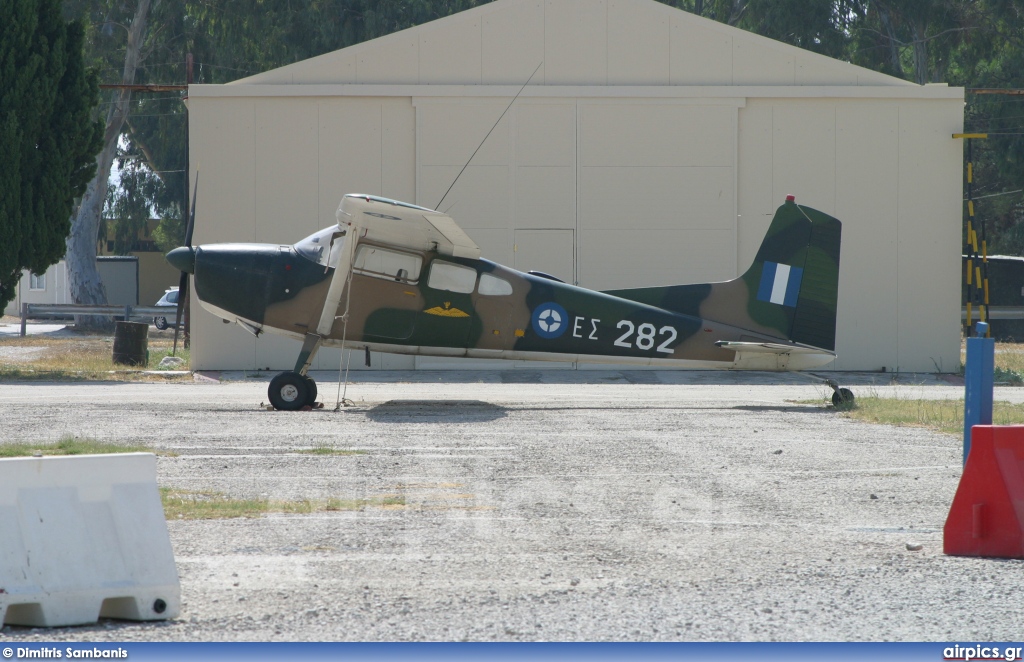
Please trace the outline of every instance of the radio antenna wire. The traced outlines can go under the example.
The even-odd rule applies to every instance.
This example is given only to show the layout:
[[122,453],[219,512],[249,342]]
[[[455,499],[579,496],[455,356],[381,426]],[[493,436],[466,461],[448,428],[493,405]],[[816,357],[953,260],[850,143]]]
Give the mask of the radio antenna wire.
[[477,153],[514,103],[517,98],[529,83],[543,64],[543,59],[541,62],[516,94],[498,119],[491,128],[462,168],[444,195],[435,207],[435,211],[442,205],[445,199]]

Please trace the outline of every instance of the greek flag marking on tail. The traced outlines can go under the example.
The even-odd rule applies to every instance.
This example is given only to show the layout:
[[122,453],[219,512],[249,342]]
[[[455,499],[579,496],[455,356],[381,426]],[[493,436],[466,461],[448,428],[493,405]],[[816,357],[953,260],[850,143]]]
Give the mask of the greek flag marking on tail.
[[803,268],[766,261],[763,266],[761,279],[757,295],[758,300],[769,302],[790,307],[796,307],[802,276]]

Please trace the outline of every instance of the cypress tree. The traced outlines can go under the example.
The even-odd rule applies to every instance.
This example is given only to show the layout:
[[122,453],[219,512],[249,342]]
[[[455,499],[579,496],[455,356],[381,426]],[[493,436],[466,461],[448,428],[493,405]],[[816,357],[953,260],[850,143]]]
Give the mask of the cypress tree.
[[23,268],[40,274],[63,256],[75,198],[81,195],[95,170],[95,155],[101,147],[102,127],[93,112],[98,100],[98,87],[95,75],[85,69],[83,54],[84,31],[79,21],[68,22],[62,17],[60,0],[22,0],[0,3],[0,181],[0,311],[13,299]]

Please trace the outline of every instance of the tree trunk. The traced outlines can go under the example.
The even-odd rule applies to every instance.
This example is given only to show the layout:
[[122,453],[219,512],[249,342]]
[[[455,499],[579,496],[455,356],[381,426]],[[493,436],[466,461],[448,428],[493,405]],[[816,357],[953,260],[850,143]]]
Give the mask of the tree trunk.
[[894,74],[905,79],[905,74],[900,57],[899,48],[899,42],[896,36],[890,15],[887,9],[880,7],[878,9],[880,22],[884,29],[888,40],[888,46],[890,61]]
[[749,3],[749,0],[732,0],[730,14],[727,20],[727,24],[731,26],[736,26],[739,21],[742,17]]
[[[71,231],[66,240],[67,252],[65,256],[69,289],[72,301],[79,304],[107,304],[106,293],[96,267],[96,249],[102,212],[107,193],[108,180],[122,127],[128,114],[131,94],[126,88],[114,92],[107,114],[103,148],[97,157],[97,170],[71,220]],[[140,0],[129,30],[122,80],[122,84],[133,84],[138,65],[150,8],[151,0]],[[81,316],[76,319],[76,326],[83,328],[111,329],[112,319],[96,316]]]
[[912,24],[913,36],[914,40],[913,45],[914,69],[915,82],[920,85],[924,85],[929,81],[928,40],[926,37],[926,25],[923,20],[919,20]]

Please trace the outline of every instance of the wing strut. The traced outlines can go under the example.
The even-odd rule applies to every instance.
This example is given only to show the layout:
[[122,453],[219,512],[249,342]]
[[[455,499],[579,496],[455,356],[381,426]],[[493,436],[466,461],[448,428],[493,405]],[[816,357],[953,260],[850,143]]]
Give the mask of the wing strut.
[[[352,269],[354,260],[355,248],[359,238],[360,227],[349,221],[347,229],[332,241],[332,247],[339,236],[346,236],[344,244],[333,274],[322,313],[316,331],[321,337],[329,335],[337,317],[337,313],[345,287]],[[347,317],[348,312],[347,307],[342,317]]]

